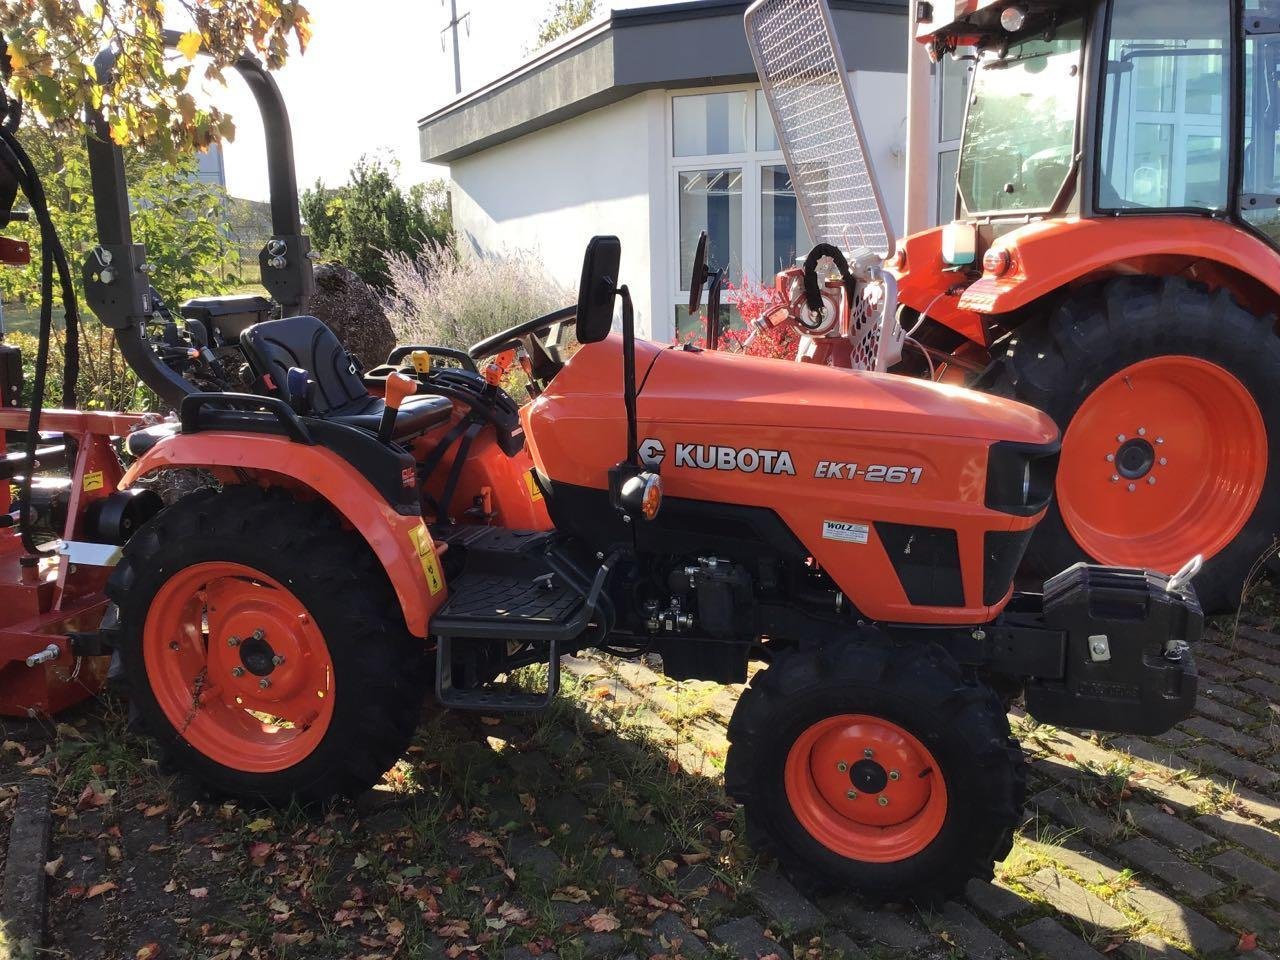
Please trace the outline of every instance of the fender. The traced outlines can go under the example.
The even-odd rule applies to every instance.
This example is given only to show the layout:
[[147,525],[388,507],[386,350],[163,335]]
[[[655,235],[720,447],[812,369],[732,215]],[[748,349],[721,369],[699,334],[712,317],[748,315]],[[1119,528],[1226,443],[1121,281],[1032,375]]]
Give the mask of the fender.
[[1144,273],[1167,276],[1181,275],[1231,289],[1247,305],[1280,299],[1280,253],[1239,225],[1199,216],[1169,215],[1163,216],[1131,216],[1083,220],[1075,218],[1030,224],[996,240],[991,249],[1005,249],[1012,259],[1008,271],[1000,277],[987,273],[962,294],[958,308],[978,314],[1007,314],[1067,285],[1097,275]]
[[264,481],[271,485],[304,489],[330,504],[367,542],[388,575],[400,603],[408,630],[417,637],[427,637],[429,620],[448,595],[440,574],[439,552],[420,518],[398,514],[360,473],[339,456],[322,447],[295,443],[283,437],[249,433],[221,432],[171,436],[159,441],[129,468],[118,487],[125,490],[147,475],[161,469],[196,467],[210,470],[226,483]]

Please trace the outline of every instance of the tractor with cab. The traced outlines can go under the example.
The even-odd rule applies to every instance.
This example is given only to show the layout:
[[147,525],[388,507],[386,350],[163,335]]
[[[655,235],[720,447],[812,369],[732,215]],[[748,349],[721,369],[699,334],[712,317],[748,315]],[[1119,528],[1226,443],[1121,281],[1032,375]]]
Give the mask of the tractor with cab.
[[[968,71],[963,106],[952,222],[896,242],[880,199],[825,0],[759,0],[746,14],[747,31],[810,237],[842,249],[847,258],[795,265],[775,279],[781,308],[763,323],[793,323],[806,338],[799,359],[838,367],[886,371],[964,385],[1027,403],[1047,413],[1064,436],[1054,499],[1030,544],[1023,572],[1033,582],[1079,560],[1175,572],[1196,554],[1205,557],[1197,593],[1208,612],[1231,610],[1280,533],[1280,330],[1280,162],[1274,146],[1280,126],[1280,6],[1270,0],[938,0],[914,4],[917,40],[937,65],[956,58],[959,76]],[[854,298],[852,277],[863,278],[873,297]],[[785,36],[806,36],[806,44],[776,42]]]
[[[725,787],[744,807],[751,838],[805,883],[856,889],[875,898],[929,901],[952,895],[1007,855],[1024,806],[1025,764],[1005,711],[1015,696],[1043,723],[1158,735],[1191,713],[1198,684],[1192,648],[1203,632],[1192,563],[1174,575],[1076,563],[1033,592],[1014,591],[1015,569],[1052,499],[1060,443],[1057,425],[1032,407],[946,383],[758,359],[638,339],[616,238],[599,235],[587,245],[576,302],[471,345],[407,344],[368,367],[305,309],[312,269],[298,215],[286,110],[270,76],[248,57],[239,64],[267,118],[274,232],[260,256],[266,298],[206,297],[169,309],[150,290],[144,248],[132,239],[122,155],[100,128],[88,133],[100,241],[84,258],[84,296],[139,375],[172,412],[162,418],[45,410],[38,381],[32,408],[0,413],[19,450],[3,459],[17,490],[0,550],[7,602],[0,611],[0,710],[46,712],[90,691],[108,655],[117,656],[137,718],[175,765],[214,791],[271,803],[320,802],[369,789],[404,753],[426,702],[489,714],[544,709],[558,693],[560,657],[593,647],[624,658],[658,654],[668,676],[746,685],[730,722]],[[38,180],[12,131],[0,131],[6,165],[43,226],[48,220]],[[205,478],[198,490],[165,504],[143,482],[177,469]],[[48,292],[65,259],[50,229],[42,253]],[[514,366],[529,384],[523,405],[502,388]],[[512,682],[529,665],[545,667],[545,684]]]

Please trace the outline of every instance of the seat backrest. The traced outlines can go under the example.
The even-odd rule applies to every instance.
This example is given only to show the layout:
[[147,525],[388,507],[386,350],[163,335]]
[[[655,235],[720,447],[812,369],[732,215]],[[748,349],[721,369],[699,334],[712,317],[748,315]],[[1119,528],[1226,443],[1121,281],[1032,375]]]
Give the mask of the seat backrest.
[[259,377],[270,376],[280,398],[291,404],[297,399],[288,395],[288,369],[295,367],[308,371],[313,382],[308,399],[312,414],[320,416],[368,395],[353,360],[335,334],[320,320],[311,316],[294,316],[252,324],[241,333],[240,342],[253,372]]

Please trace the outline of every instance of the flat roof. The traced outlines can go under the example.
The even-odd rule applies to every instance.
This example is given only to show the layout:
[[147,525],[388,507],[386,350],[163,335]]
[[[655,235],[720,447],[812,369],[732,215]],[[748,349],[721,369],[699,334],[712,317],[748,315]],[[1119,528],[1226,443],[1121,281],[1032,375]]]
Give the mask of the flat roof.
[[[418,121],[421,160],[445,164],[649,89],[709,86],[751,81],[756,77],[743,26],[747,0],[688,0],[661,5],[615,10],[579,28],[503,76],[447,104]],[[907,59],[907,0],[829,0],[841,45],[849,69],[905,72]]]

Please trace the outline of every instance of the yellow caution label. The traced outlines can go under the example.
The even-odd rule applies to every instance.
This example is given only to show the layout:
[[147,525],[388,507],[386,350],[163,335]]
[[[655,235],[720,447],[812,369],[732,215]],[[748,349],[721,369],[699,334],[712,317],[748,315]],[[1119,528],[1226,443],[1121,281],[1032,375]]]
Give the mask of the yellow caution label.
[[95,471],[85,475],[83,479],[83,492],[90,492],[102,489],[104,485],[104,475],[102,471]]
[[420,374],[426,374],[430,372],[432,368],[432,358],[429,352],[424,350],[417,350],[410,353],[411,362],[415,371]]
[[409,531],[409,536],[423,570],[431,595],[438,595],[444,587],[444,582],[431,538],[424,524],[421,524]]
[[534,475],[534,471],[531,469],[524,474],[525,480],[531,500],[535,502],[541,501],[545,499]]

